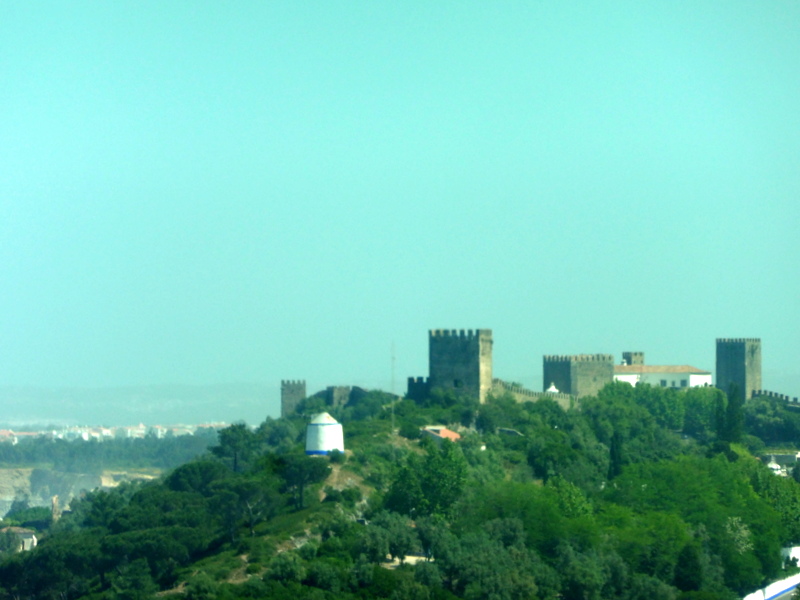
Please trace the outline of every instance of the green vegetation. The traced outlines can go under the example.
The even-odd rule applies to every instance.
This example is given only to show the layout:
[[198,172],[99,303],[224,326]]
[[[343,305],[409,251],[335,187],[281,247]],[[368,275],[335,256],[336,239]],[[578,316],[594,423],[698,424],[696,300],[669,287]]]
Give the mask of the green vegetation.
[[[269,419],[254,431],[239,423],[227,428],[207,454],[179,466],[160,480],[89,493],[54,523],[41,512],[20,505],[9,517],[38,528],[42,541],[32,552],[13,553],[12,540],[0,539],[0,600],[39,598],[153,598],[160,590],[190,599],[285,598],[302,599],[524,599],[734,599],[784,574],[779,548],[800,542],[800,484],[792,477],[776,477],[752,454],[775,442],[786,446],[800,430],[800,415],[767,400],[742,401],[709,387],[682,391],[614,383],[583,401],[580,409],[565,411],[550,400],[518,404],[509,397],[492,398],[483,406],[437,390],[426,402],[394,401],[388,394],[370,393],[353,405],[331,409],[314,397],[301,405],[302,414],[290,419]],[[318,458],[302,454],[305,413],[326,409],[345,423],[347,453]],[[458,444],[418,437],[420,425],[444,424],[463,432]]]
[[195,435],[171,437],[160,439],[153,435],[135,439],[113,439],[100,442],[94,441],[51,439],[43,436],[16,444],[0,444],[0,467],[7,468],[39,466],[65,473],[100,473],[105,469],[141,469],[145,468],[170,469],[186,462],[205,452],[216,440],[216,433],[212,430],[207,433],[200,431]]

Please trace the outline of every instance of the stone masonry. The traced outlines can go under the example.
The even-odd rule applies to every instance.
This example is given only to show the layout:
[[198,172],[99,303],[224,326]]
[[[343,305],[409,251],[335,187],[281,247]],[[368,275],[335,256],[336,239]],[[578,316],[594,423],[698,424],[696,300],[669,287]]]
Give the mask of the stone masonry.
[[735,385],[744,396],[745,400],[751,399],[754,392],[762,389],[761,358],[761,338],[717,338],[716,343],[716,387],[727,393],[730,391],[731,385]]

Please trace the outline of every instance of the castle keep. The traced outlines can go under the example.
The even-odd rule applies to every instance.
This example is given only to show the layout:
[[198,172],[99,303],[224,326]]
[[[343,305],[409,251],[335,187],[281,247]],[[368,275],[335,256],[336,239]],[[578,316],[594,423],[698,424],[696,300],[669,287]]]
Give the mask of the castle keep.
[[734,384],[743,395],[745,400],[752,399],[754,392],[762,390],[761,363],[761,338],[717,338],[716,343],[716,386],[727,394]]
[[579,397],[595,395],[607,384],[614,380],[614,360],[612,355],[604,354],[581,355],[564,356],[545,355],[543,361],[543,382],[545,392],[551,385],[555,385],[559,392]]
[[492,331],[488,329],[466,330],[429,330],[429,378],[408,378],[408,396],[412,398],[423,398],[433,389],[452,390],[483,403],[492,386]]

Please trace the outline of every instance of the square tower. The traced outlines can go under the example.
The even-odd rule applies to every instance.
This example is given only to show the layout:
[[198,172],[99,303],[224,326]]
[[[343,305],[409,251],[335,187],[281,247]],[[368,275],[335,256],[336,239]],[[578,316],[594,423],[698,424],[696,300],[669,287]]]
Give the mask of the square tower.
[[761,356],[761,338],[717,338],[716,343],[716,387],[728,394],[732,384],[736,385],[746,401],[752,397],[754,392],[762,389]]
[[281,380],[281,417],[286,417],[295,414],[299,403],[306,398],[306,380]]
[[626,351],[622,353],[624,364],[629,365],[645,365],[644,356],[644,352],[638,351]]
[[559,392],[580,397],[595,395],[606,385],[613,381],[614,371],[614,360],[612,355],[602,354],[584,355],[545,355],[543,361],[543,374],[544,392],[553,384]]
[[475,330],[429,330],[429,389],[439,388],[455,391],[484,403],[492,385],[492,332],[489,328]]

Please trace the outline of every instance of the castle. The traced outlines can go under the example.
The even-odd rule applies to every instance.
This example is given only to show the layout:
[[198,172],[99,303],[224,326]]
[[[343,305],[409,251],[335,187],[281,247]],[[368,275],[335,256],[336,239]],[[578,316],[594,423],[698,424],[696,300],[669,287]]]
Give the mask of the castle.
[[[430,330],[429,335],[429,377],[409,377],[407,397],[414,399],[424,398],[435,388],[454,391],[484,403],[489,394],[510,394],[519,401],[535,401],[546,395],[565,407],[570,406],[579,398],[596,394],[611,381],[625,381],[634,385],[641,382],[663,387],[682,388],[712,385],[711,372],[688,365],[645,365],[644,351],[624,351],[622,365],[615,365],[611,354],[547,355],[543,356],[543,392],[535,392],[492,378],[492,329],[472,330]],[[748,399],[760,395],[783,398],[785,396],[761,390],[761,339],[717,339],[717,386],[727,392],[731,383],[738,385]]]
[[[687,365],[646,365],[643,351],[627,351],[622,353],[622,364],[616,366],[611,354],[547,355],[543,357],[543,391],[537,392],[493,378],[492,347],[492,329],[458,330],[436,329],[428,331],[429,361],[429,377],[409,377],[406,397],[418,400],[428,397],[433,389],[449,390],[484,404],[490,395],[508,394],[521,402],[536,401],[544,397],[552,399],[565,408],[573,407],[580,398],[595,395],[607,384],[613,381],[624,381],[634,385],[641,382],[663,387],[682,388],[711,385],[711,372]],[[716,340],[716,386],[727,393],[734,383],[747,399],[760,396],[790,400],[789,396],[761,390],[761,340],[757,338],[721,338]],[[281,381],[281,415],[285,416],[296,412],[297,405],[305,396],[305,381]],[[330,387],[316,395],[324,397],[330,406],[343,405],[360,388]]]

